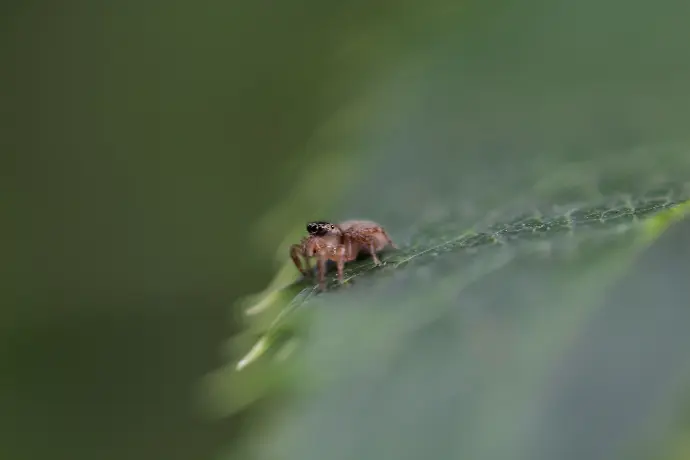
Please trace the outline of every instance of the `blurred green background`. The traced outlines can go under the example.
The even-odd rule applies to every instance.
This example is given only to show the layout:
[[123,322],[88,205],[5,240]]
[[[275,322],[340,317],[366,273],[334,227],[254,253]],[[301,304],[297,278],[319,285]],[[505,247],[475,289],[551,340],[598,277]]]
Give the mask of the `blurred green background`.
[[[207,459],[225,450],[232,458],[236,441],[259,428],[274,406],[251,406],[261,393],[262,372],[247,381],[223,376],[229,389],[246,392],[222,420],[208,419],[199,401],[199,385],[207,375],[243,355],[252,340],[225,343],[246,326],[238,300],[264,290],[287,260],[286,245],[299,238],[308,219],[364,217],[382,222],[401,247],[430,246],[427,229],[450,223],[450,237],[477,225],[509,221],[514,215],[556,205],[605,206],[621,194],[672,193],[678,200],[688,198],[690,83],[690,4],[679,0],[642,1],[586,0],[581,2],[323,1],[271,2],[42,2],[26,0],[2,5],[2,163],[4,204],[1,375],[2,458]],[[431,262],[430,273],[405,272],[377,286],[334,296],[332,305],[422,308],[432,304],[442,309],[458,304],[458,292],[430,298],[440,273],[465,273],[453,262]],[[438,431],[436,458],[504,458],[516,439],[539,444],[540,435],[512,433],[501,450],[477,436],[460,450],[444,449],[446,437]],[[285,458],[318,459],[341,441],[363,449],[334,451],[332,458],[405,458],[402,452],[367,450],[368,440],[343,438],[299,455],[285,447]],[[337,316],[314,321],[312,328],[348,337],[371,319],[364,310],[340,323]],[[678,329],[656,330],[671,339],[655,355],[640,358],[650,363],[688,345]],[[605,441],[585,431],[589,455],[572,458],[605,458]],[[540,422],[555,427],[566,418],[557,400]],[[332,345],[332,369],[344,369],[352,363],[340,355],[350,344]],[[682,294],[657,301],[680,313],[670,324],[683,324]],[[478,421],[474,429],[493,426],[489,409],[456,423]],[[558,450],[542,444],[526,458],[547,458]],[[515,309],[518,324],[536,322],[534,311]],[[578,401],[587,398],[587,388],[560,389]],[[682,280],[688,268],[680,258],[669,270]],[[688,362],[681,352],[669,368],[681,374]],[[441,354],[436,365],[422,373],[428,376],[448,365]],[[346,427],[306,421],[341,434]],[[351,413],[389,427],[389,420],[367,415]],[[576,270],[604,269],[600,259]],[[574,278],[553,280],[553,293]],[[471,295],[484,300],[493,283]],[[681,378],[649,368],[664,381]],[[524,275],[523,285],[532,287],[539,277]],[[488,382],[502,381],[506,375],[487,373]],[[526,350],[525,363],[542,359]],[[574,334],[578,321],[561,326]],[[517,283],[514,273],[497,281]],[[615,384],[630,376],[612,373]],[[680,233],[675,248],[688,243]]]

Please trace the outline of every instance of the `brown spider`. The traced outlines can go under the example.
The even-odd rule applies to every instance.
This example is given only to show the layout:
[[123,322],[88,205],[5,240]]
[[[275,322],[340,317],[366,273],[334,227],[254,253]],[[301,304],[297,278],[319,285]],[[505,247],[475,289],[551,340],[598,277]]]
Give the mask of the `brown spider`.
[[[319,282],[321,290],[325,289],[326,260],[334,260],[337,265],[338,280],[342,283],[344,266],[345,262],[354,261],[361,252],[368,252],[377,266],[382,263],[376,254],[388,245],[397,248],[383,228],[378,224],[372,221],[360,220],[348,220],[336,225],[329,222],[321,221],[309,222],[306,227],[309,236],[303,238],[299,244],[295,244],[290,247],[290,255],[295,265],[304,276],[309,276],[311,269],[309,261],[311,257],[317,257]],[[305,268],[301,267],[300,256],[304,258]]]

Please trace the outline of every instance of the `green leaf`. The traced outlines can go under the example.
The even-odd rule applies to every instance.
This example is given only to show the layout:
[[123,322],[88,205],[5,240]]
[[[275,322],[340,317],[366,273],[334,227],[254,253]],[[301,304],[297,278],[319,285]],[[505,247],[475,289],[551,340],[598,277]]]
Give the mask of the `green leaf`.
[[[653,234],[658,232],[657,227],[663,227],[684,207],[680,206],[682,197],[669,193],[665,195],[642,196],[634,200],[622,197],[602,203],[598,206],[581,208],[573,207],[561,214],[547,215],[540,213],[521,216],[511,221],[492,225],[482,231],[470,231],[456,227],[452,221],[431,222],[424,226],[412,237],[409,245],[382,257],[384,267],[377,267],[369,260],[352,263],[345,270],[344,283],[353,284],[366,281],[371,276],[382,277],[393,276],[393,270],[418,267],[416,273],[423,273],[423,266],[437,262],[443,263],[442,256],[459,252],[472,255],[494,246],[503,248],[497,261],[480,266],[475,274],[472,268],[461,267],[471,272],[462,274],[462,283],[469,283],[473,280],[501,267],[522,252],[527,251],[550,255],[554,252],[571,252],[576,250],[589,238],[609,237],[627,232],[643,219],[654,216],[645,227]],[[320,294],[316,286],[304,280],[267,295],[277,304],[280,311],[266,331],[247,354],[237,362],[237,369],[241,370],[264,354],[282,333],[281,327],[289,320],[289,315],[299,308],[306,306]],[[334,275],[331,266],[328,290],[341,288]],[[250,313],[257,309],[255,304],[248,307]],[[263,297],[258,303],[267,303]]]
[[[636,307],[634,301],[607,305],[605,292],[630,270],[637,254],[660,230],[689,206],[672,195],[663,200],[642,196],[625,206],[591,207],[556,216],[527,216],[468,235],[459,228],[431,226],[439,231],[415,235],[413,244],[387,256],[387,266],[376,270],[366,261],[347,269],[352,285],[316,295],[306,286],[288,310],[308,309],[309,337],[290,362],[299,372],[303,390],[279,420],[278,429],[260,445],[261,458],[318,459],[415,459],[438,452],[437,458],[582,458],[571,453],[581,449],[599,459],[635,440],[640,423],[612,423],[643,419],[669,373],[689,363],[680,354],[652,378],[638,383],[637,399],[611,398],[619,412],[602,411],[609,419],[578,412],[578,404],[596,411],[596,404],[583,400],[572,401],[567,389],[585,387],[592,376],[576,369],[589,367],[576,357],[587,344],[587,331],[627,320],[619,316],[592,326],[592,322],[612,308]],[[625,366],[635,349],[634,340],[628,340],[629,349],[605,363],[594,359],[593,372],[606,372],[607,366]],[[584,440],[574,435],[559,411],[561,407],[588,423],[578,426],[589,434]],[[625,329],[616,337],[594,334],[601,343],[600,352],[607,353],[607,340],[625,339]],[[622,384],[614,373],[607,383],[610,392]],[[280,328],[278,320],[262,340],[271,340]],[[599,442],[598,429],[612,434],[608,442]],[[562,382],[563,375],[575,374],[570,382]],[[646,398],[648,389],[656,387],[656,393]],[[675,347],[690,343],[684,338]]]

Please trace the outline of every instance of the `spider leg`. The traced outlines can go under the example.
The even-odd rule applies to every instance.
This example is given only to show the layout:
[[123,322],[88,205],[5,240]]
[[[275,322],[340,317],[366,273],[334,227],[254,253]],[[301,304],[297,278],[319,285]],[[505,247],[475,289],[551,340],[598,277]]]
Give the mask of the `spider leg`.
[[[382,264],[377,255],[377,240],[375,235],[371,233],[359,232],[355,232],[348,236],[355,242],[355,247],[359,252],[359,248],[365,247],[370,254],[375,265],[380,265]],[[356,254],[352,254],[353,257],[356,257]]]
[[320,242],[318,238],[305,238],[303,245],[303,253],[305,261],[306,268],[311,276],[314,274],[311,267],[310,262],[310,258],[317,256],[317,258],[322,251],[323,253],[323,249]]
[[345,246],[341,244],[337,247],[335,255],[337,266],[338,279],[341,284],[343,282],[344,262],[345,264],[347,254]]
[[397,249],[398,249],[398,247],[391,239],[387,233],[382,227],[380,230],[382,234],[386,239],[388,243],[392,248]]
[[379,259],[376,252],[376,239],[372,236],[368,238],[367,239],[367,247],[376,266],[381,265],[382,263]]
[[345,234],[342,238],[343,242],[342,245],[344,249],[344,256],[346,261],[351,261],[356,259],[359,249],[358,245],[353,246],[352,242],[353,236],[349,234]]
[[[307,271],[303,270],[302,264],[300,260],[300,256],[305,256],[303,246],[299,244],[295,244],[290,247],[290,255],[293,262],[297,268],[302,274],[302,275],[307,276]],[[306,257],[304,259],[308,269],[309,267],[310,269],[308,260]]]
[[310,257],[307,257],[305,254],[304,258],[305,270],[309,275],[309,276],[313,276],[313,273],[312,268],[310,262]]
[[325,281],[326,265],[327,258],[324,250],[318,252],[318,276],[320,291],[324,291],[326,287]]

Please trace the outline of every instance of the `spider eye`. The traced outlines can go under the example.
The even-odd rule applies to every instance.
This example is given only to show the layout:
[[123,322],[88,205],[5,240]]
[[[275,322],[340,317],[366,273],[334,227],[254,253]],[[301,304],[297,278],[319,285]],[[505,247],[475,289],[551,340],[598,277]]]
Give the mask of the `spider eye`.
[[332,229],[335,229],[335,226],[334,225],[330,225],[331,230]]
[[311,235],[320,236],[324,236],[330,227],[330,224],[326,222],[322,221],[315,221],[307,224],[307,230]]

